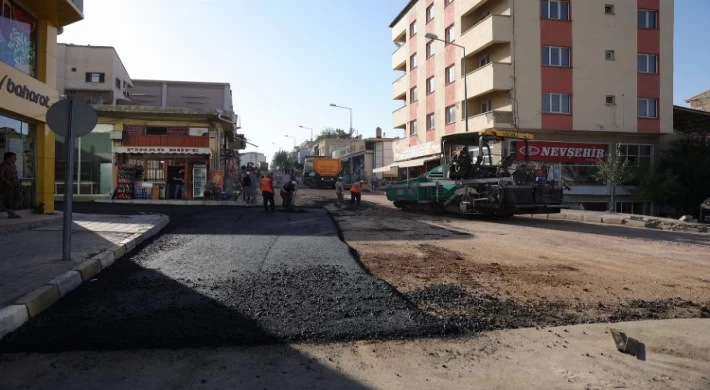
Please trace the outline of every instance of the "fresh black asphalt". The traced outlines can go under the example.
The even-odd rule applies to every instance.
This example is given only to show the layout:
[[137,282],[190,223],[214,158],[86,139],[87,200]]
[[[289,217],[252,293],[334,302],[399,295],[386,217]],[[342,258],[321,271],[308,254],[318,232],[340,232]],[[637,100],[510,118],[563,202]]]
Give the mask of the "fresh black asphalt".
[[303,209],[296,212],[266,212],[259,208],[210,208],[169,206],[105,205],[88,203],[74,205],[75,212],[122,214],[148,212],[168,214],[172,220],[161,235],[144,244],[14,332],[0,341],[0,351],[52,351],[250,345],[290,341],[329,341],[374,338],[395,338],[444,332],[439,322],[427,316],[383,281],[368,274],[351,254],[349,248],[338,238],[336,225],[323,209]]

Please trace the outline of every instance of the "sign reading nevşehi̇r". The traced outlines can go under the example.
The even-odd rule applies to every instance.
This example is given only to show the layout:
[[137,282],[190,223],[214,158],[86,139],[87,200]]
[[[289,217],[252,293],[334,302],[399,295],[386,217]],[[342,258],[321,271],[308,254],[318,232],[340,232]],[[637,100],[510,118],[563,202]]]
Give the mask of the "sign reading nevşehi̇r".
[[[555,142],[533,141],[529,141],[529,156],[531,161],[566,162],[595,162],[606,159],[608,144],[575,143]],[[525,146],[524,142],[517,142],[517,159],[522,160],[525,158]]]

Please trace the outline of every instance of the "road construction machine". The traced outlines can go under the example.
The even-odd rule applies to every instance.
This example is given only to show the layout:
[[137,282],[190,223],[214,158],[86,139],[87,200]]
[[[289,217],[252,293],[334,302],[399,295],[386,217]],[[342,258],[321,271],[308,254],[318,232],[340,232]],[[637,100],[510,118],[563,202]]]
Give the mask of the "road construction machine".
[[[508,217],[518,214],[537,214],[560,213],[562,207],[564,183],[548,180],[549,166],[531,162],[529,158],[528,141],[534,139],[534,134],[513,131],[487,130],[482,132],[460,133],[443,136],[441,140],[441,164],[420,177],[408,179],[386,189],[387,199],[393,202],[396,207],[406,209],[452,212],[464,215],[492,215]],[[507,139],[515,140],[516,146],[514,152],[504,156],[499,152]],[[520,148],[522,142],[524,154],[519,158],[517,153]],[[491,153],[494,149],[498,151],[498,155]]]

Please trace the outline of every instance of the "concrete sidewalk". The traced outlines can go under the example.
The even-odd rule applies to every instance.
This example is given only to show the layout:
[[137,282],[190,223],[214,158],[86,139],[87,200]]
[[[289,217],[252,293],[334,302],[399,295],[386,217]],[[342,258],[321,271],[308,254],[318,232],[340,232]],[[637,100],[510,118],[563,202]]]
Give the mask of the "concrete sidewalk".
[[[62,261],[62,219],[53,218],[50,223],[11,233],[0,235],[0,338],[54,303],[60,298],[84,282],[88,280],[146,239],[156,234],[168,224],[169,218],[163,215],[151,214],[125,216],[106,215],[74,214],[72,230],[72,261]],[[39,220],[44,223],[48,220]]]
[[619,225],[623,225],[632,227],[681,232],[696,233],[710,233],[710,225],[706,224],[685,222],[672,219],[649,216],[590,211],[574,210],[563,210],[558,214],[539,214],[531,217],[535,218],[561,220],[566,220],[578,222]]

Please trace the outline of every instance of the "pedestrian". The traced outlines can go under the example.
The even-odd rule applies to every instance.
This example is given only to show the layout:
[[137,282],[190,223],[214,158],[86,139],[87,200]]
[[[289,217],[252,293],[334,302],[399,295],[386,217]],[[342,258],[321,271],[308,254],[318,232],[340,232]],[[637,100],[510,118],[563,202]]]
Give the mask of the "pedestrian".
[[288,208],[292,207],[294,195],[296,191],[297,185],[298,184],[295,180],[293,181],[289,181],[285,184],[283,186],[280,193],[283,201],[282,205],[284,208]]
[[262,193],[263,200],[263,204],[265,211],[275,211],[274,196],[273,179],[273,175],[274,174],[270,173],[260,181],[260,186]]
[[371,188],[372,192],[376,192],[377,189],[378,179],[377,175],[373,173],[371,177]]
[[259,188],[260,179],[264,177],[262,176],[257,173],[258,174],[252,174],[251,176],[252,184],[250,188],[250,190],[252,194],[252,198],[251,203],[253,204],[257,203],[257,192],[258,194],[257,188]]
[[246,172],[242,180],[243,194],[243,199],[247,204],[251,202],[252,193],[251,189],[252,183],[250,172]]
[[[185,177],[185,172],[184,168],[180,168],[177,175],[172,178],[175,184],[175,200],[181,199],[185,199],[185,182],[184,175]],[[180,194],[180,197],[177,195]]]
[[350,190],[351,194],[351,197],[350,202],[351,206],[355,204],[355,205],[359,207],[361,199],[361,191],[363,182],[361,180],[357,179],[356,180],[353,184]]
[[8,215],[9,218],[14,219],[21,218],[15,211],[22,201],[22,195],[20,191],[19,182],[16,166],[15,165],[17,158],[16,154],[12,152],[6,152],[4,155],[3,161],[0,165],[0,201]]
[[342,177],[338,177],[335,185],[336,193],[336,206],[341,206],[339,205],[343,202],[344,194],[344,190],[343,179]]

